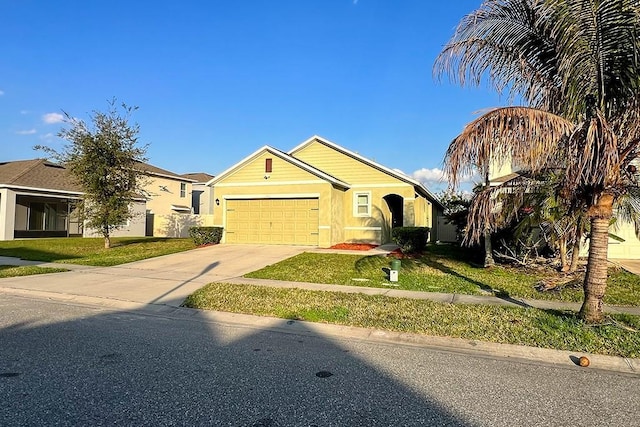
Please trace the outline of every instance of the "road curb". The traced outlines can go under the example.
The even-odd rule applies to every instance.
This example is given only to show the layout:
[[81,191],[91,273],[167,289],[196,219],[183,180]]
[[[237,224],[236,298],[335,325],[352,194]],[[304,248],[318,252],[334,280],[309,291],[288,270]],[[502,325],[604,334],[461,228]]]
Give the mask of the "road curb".
[[218,323],[248,328],[303,335],[321,335],[344,339],[349,339],[397,345],[407,345],[468,354],[480,357],[492,357],[541,363],[578,369],[585,369],[578,366],[578,358],[585,355],[590,361],[590,369],[604,370],[630,374],[640,375],[640,359],[584,353],[508,344],[495,343],[457,338],[434,336],[339,325],[290,320],[278,318],[177,307],[161,304],[151,304],[108,298],[29,290],[6,287],[0,287],[0,293],[24,297],[44,299],[85,306],[90,306],[119,311],[135,311],[150,315],[167,317],[179,320],[187,320]]

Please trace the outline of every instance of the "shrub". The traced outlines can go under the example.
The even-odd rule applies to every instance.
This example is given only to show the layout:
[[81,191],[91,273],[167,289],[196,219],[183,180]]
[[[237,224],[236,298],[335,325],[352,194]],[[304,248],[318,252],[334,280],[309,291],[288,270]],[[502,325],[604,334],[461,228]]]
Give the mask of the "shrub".
[[405,253],[415,253],[424,250],[427,244],[430,228],[428,227],[397,227],[392,230],[392,240],[400,246],[401,250]]
[[195,226],[189,228],[189,234],[192,239],[196,245],[213,244],[219,244],[222,237],[223,229],[222,227],[209,227]]

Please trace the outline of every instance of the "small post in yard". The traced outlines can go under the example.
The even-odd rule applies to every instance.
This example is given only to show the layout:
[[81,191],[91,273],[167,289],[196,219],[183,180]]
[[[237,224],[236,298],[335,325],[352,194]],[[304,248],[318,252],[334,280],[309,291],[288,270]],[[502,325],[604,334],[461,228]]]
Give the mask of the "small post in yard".
[[392,282],[397,282],[398,280],[398,276],[401,264],[401,262],[399,259],[395,259],[391,261],[391,268],[389,272],[389,280]]

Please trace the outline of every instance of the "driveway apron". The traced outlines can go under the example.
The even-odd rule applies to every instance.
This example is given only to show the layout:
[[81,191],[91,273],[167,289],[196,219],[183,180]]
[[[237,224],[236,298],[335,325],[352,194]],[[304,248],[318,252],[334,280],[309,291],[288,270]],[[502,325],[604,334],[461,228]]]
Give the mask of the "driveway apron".
[[626,270],[630,272],[635,274],[640,275],[640,260],[635,259],[619,259],[614,261],[621,266]]
[[118,266],[90,268],[62,273],[29,276],[0,279],[0,287],[108,298],[144,303],[164,304],[179,307],[188,295],[208,283],[233,278],[264,267],[300,253],[311,248],[302,246],[248,245],[234,244],[209,246],[175,254],[167,255]]

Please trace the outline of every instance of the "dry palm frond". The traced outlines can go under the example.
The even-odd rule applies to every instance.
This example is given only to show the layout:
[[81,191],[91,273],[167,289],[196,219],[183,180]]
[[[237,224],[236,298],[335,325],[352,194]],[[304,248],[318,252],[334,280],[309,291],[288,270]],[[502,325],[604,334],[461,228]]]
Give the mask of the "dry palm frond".
[[468,124],[460,135],[452,141],[445,155],[445,172],[450,182],[456,187],[459,177],[473,173],[476,167],[485,173],[491,164],[509,162],[520,165],[534,174],[549,167],[557,153],[560,142],[569,136],[574,127],[572,123],[559,116],[537,109],[525,107],[506,107],[493,110]]
[[601,113],[597,110],[591,120],[584,122],[578,126],[569,139],[566,148],[567,155],[572,161],[568,163],[565,175],[564,188],[565,194],[584,193],[580,196],[588,200],[595,193],[605,190],[610,190],[619,186],[621,167],[617,145],[618,140],[615,133]]

